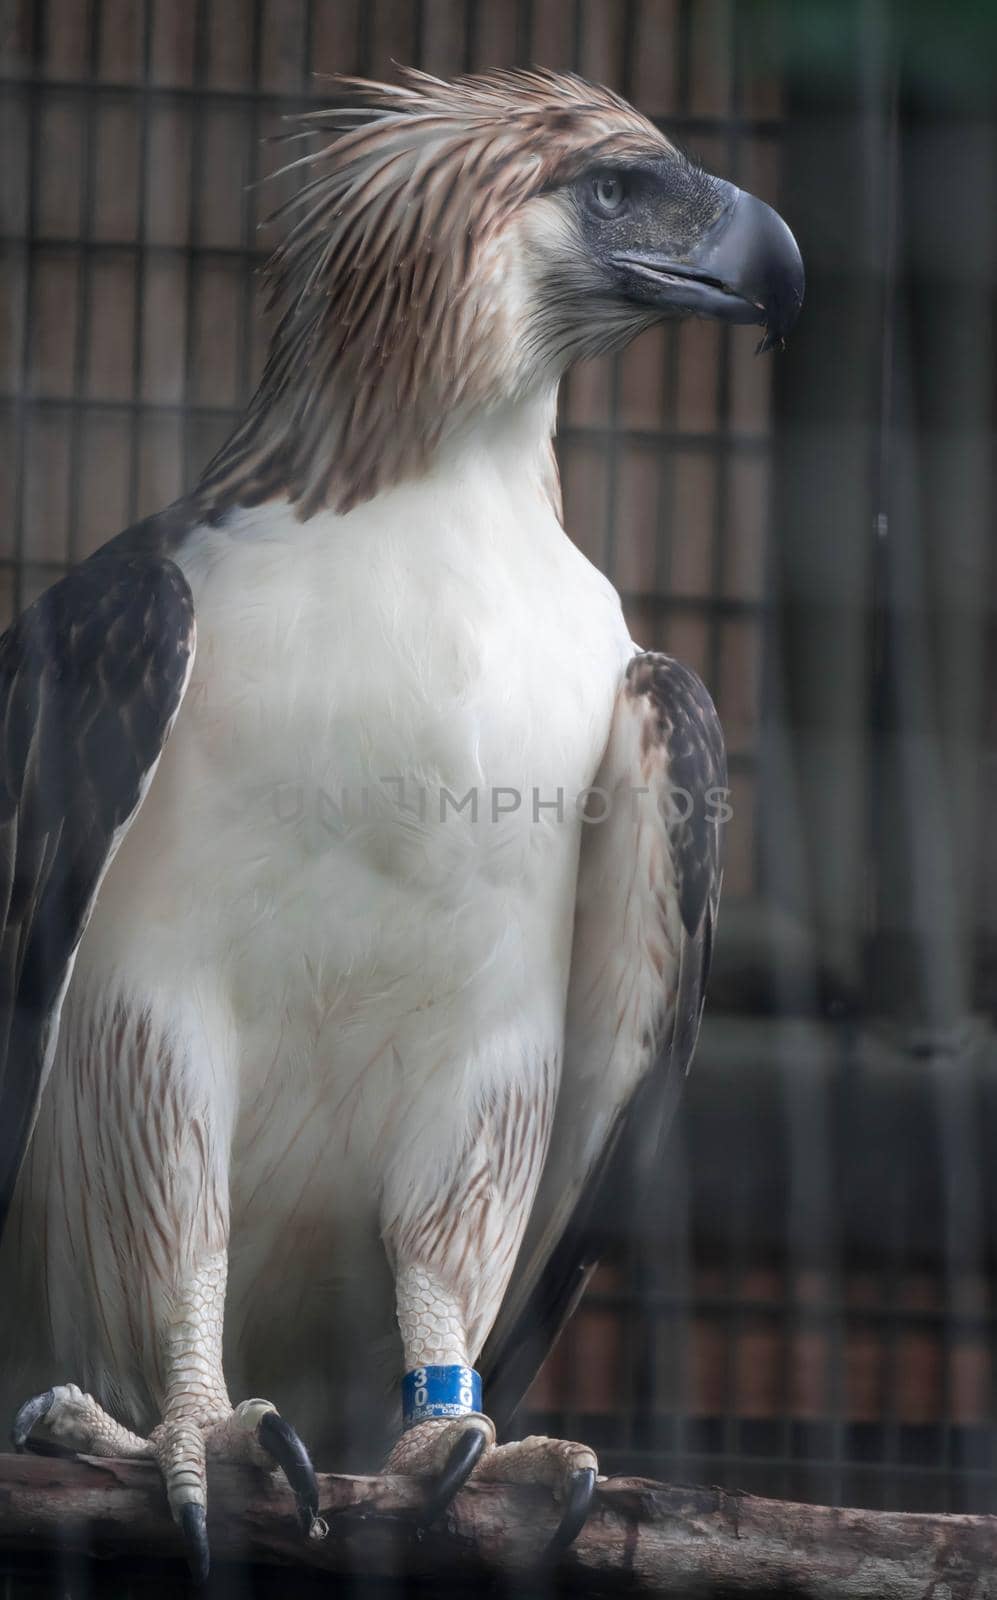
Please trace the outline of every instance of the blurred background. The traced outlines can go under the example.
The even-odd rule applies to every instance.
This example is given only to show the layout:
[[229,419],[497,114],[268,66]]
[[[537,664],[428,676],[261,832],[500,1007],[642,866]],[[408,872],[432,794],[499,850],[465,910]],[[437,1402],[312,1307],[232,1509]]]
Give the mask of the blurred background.
[[329,97],[328,72],[390,73],[393,59],[443,73],[516,62],[575,69],[617,87],[706,165],[777,204],[797,234],[808,269],[807,304],[787,352],[756,360],[753,331],[692,323],[653,332],[619,359],[577,372],[563,395],[559,446],[569,533],[620,588],[636,639],[688,660],[712,688],[727,732],[735,803],[712,995],[687,1097],[646,1196],[624,1195],[608,1220],[604,1266],[518,1418],[518,1428],[584,1438],[600,1450],[604,1471],[630,1471],[834,1503],[973,1512],[997,1508],[997,852],[990,833],[997,792],[997,591],[993,540],[997,147],[993,93],[997,11],[991,3],[819,0],[0,0],[3,161],[0,165],[0,621],[4,624],[71,562],[191,485],[249,396],[266,342],[256,272],[273,238],[258,225],[286,194],[287,179],[255,186],[281,162],[280,118]]

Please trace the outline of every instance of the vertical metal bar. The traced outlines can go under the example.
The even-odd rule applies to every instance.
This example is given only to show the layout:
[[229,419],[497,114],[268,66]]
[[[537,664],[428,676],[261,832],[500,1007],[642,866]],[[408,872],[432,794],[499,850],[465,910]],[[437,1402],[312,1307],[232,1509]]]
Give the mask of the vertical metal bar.
[[[669,447],[661,449],[658,474],[658,502],[656,515],[655,592],[666,598],[670,595],[672,585],[678,449],[678,404],[680,361],[680,340],[678,323],[664,323],[665,344],[663,380],[663,437],[669,441]],[[690,98],[691,0],[679,0],[673,35],[675,57],[676,111],[679,116],[688,116]],[[661,633],[650,642],[659,649],[664,643],[670,612],[667,602],[661,611]]]
[[82,142],[82,181],[81,214],[77,280],[77,318],[74,341],[72,390],[75,403],[70,418],[68,518],[66,533],[66,554],[70,565],[78,559],[80,510],[81,506],[82,441],[84,422],[89,410],[84,403],[88,347],[90,335],[92,255],[90,247],[93,235],[93,213],[96,175],[94,145],[95,105],[97,101],[102,0],[90,0],[88,18],[87,85],[84,98],[85,107]]
[[138,512],[142,440],[145,418],[143,407],[144,336],[148,192],[151,175],[148,171],[149,151],[150,105],[149,89],[151,70],[153,0],[143,0],[141,86],[139,92],[139,184],[135,260],[135,307],[133,327],[132,389],[130,415],[128,504],[128,522],[136,520]]
[[301,91],[303,96],[307,95],[309,88],[309,80],[311,75],[314,51],[314,28],[315,24],[314,9],[314,0],[305,0],[302,51],[301,82]]
[[359,0],[357,15],[357,30],[356,53],[358,71],[363,75],[369,75],[373,57],[373,31],[374,5],[371,0]]
[[242,291],[241,320],[238,372],[238,402],[241,406],[248,400],[252,381],[253,322],[254,318],[256,278],[254,271],[256,247],[256,200],[260,161],[260,123],[261,107],[264,0],[253,0],[251,51],[251,96],[248,121],[249,159],[248,180],[242,196],[242,247],[246,254]]
[[[828,1216],[824,1232],[828,1243],[828,1290],[831,1313],[828,1348],[828,1381],[830,1422],[830,1504],[841,1505],[845,1497],[845,1466],[849,1455],[846,1448],[848,1433],[848,1395],[846,1383],[846,1351],[850,1322],[848,1300],[848,1285],[843,1257],[843,1241],[836,1217]],[[849,1028],[840,1038],[840,1052],[836,1067],[829,1125],[837,1131],[846,1125],[845,1089],[854,1083],[861,1068],[860,1037],[857,1030]],[[823,1199],[825,1210],[832,1206],[832,1188],[825,1184]],[[832,1160],[841,1161],[840,1150],[832,1147]]]
[[[628,1195],[624,1257],[626,1295],[624,1343],[629,1392],[626,1397],[626,1448],[631,1451],[646,1446],[648,1419],[652,1410],[654,1319],[648,1301],[643,1242],[638,1235],[637,1185]],[[614,576],[620,472],[620,406],[622,383],[622,357],[618,354],[612,358],[609,406],[609,435],[607,443],[604,568],[611,580]],[[621,67],[621,90],[628,99],[633,93],[639,14],[637,0],[625,0],[623,15],[623,53]]]
[[[766,1330],[767,1336],[780,1342],[777,1413],[774,1419],[777,1456],[781,1462],[777,1487],[779,1494],[792,1499],[797,1493],[794,1462],[794,1355],[805,1324],[805,1311],[799,1300],[799,1275],[804,1258],[791,1215],[786,1215],[782,1248],[783,1283],[779,1309]],[[725,594],[729,515],[731,507],[731,330],[721,330],[718,403],[723,445],[716,458],[717,483],[712,575],[713,598],[718,601]],[[741,179],[742,139],[745,123],[746,80],[751,64],[752,19],[743,8],[731,3],[728,13],[731,47],[731,90],[726,146],[727,169],[733,182]],[[788,1141],[795,1130],[820,1139],[826,1138],[824,1125],[818,1125],[816,1118],[792,1114],[795,1097],[790,1090],[790,1103],[779,1123],[779,1139]],[[723,658],[723,613],[719,606],[714,610],[710,658],[711,686],[719,698]],[[761,840],[756,826],[753,841],[755,894],[760,884]],[[767,623],[760,618],[755,624],[759,654],[766,652]],[[742,1337],[743,1318],[735,1312],[734,1343]],[[786,1171],[793,1172],[793,1151],[786,1150]],[[765,443],[765,460],[771,459],[771,437]],[[758,758],[756,747],[749,758],[754,769]],[[766,681],[765,662],[761,669],[761,683]],[[772,576],[767,552],[762,557]]]
[[583,57],[584,15],[584,8],[585,0],[574,0],[572,51],[573,69],[580,73]]
[[[808,1204],[791,1203],[785,1208],[782,1246],[786,1278],[783,1331],[787,1354],[782,1381],[781,1449],[787,1463],[779,1493],[792,1499],[824,1496],[823,1479],[807,1470],[823,1429],[800,1426],[798,1451],[794,1426],[798,1420],[793,1403],[792,1378],[805,1336],[811,1333],[825,1354],[827,1383],[820,1403],[833,1411],[830,1395],[831,1349],[836,1339],[840,1348],[842,1308],[831,1298],[826,1275],[830,1273],[829,1154],[823,1087],[820,1102],[800,1084],[794,1061],[788,1059],[779,1075],[782,1135],[785,1142],[790,1196],[807,1195]],[[773,614],[767,612],[761,623],[761,694],[770,728],[778,728],[780,743],[785,737],[785,707],[780,679],[780,638]],[[760,779],[769,785],[784,813],[795,810],[795,799],[788,784],[780,785],[764,743],[758,753]],[[775,597],[780,579],[775,540],[768,532],[762,554],[765,594]],[[757,827],[753,850],[756,889],[760,897],[772,893],[764,872],[765,844],[762,827]],[[813,1295],[802,1296],[803,1274],[810,1265],[815,1266]],[[774,1010],[780,1015],[781,986],[778,979]],[[766,443],[766,459],[772,458],[773,440]],[[764,804],[759,782],[759,804]]]
[[[682,1243],[683,1281],[678,1291],[683,1304],[675,1322],[679,1369],[682,1376],[681,1398],[676,1407],[674,1426],[674,1449],[679,1471],[688,1472],[690,1407],[689,1376],[692,1371],[691,1352],[696,1306],[696,1280],[693,1241],[693,1208],[690,1191],[690,1163],[686,1152],[683,1168],[686,1184],[685,1202],[682,1213],[683,1235]],[[663,533],[657,556],[659,586],[666,597],[671,591],[674,532],[676,475],[678,456],[677,437],[680,347],[677,326],[668,327],[666,406],[670,409],[673,446],[663,451],[660,487],[660,505],[659,536]],[[680,0],[675,29],[677,110],[681,116],[688,114],[690,103],[692,11],[692,0]]]
[[516,59],[518,63],[525,66],[532,65],[532,48],[534,17],[533,0],[519,0],[517,15],[516,40]]
[[[564,1345],[563,1374],[563,1393],[569,1398],[558,1418],[558,1426],[563,1436],[570,1438],[578,1436],[577,1413],[577,1400],[581,1387],[582,1377],[575,1338],[569,1338]],[[574,0],[573,66],[576,71],[580,70],[583,45],[583,0]]]
[[[718,425],[725,442],[715,457],[715,483],[711,592],[714,601],[721,595],[724,578],[729,497],[729,445],[731,386],[731,330],[726,324],[719,324],[717,405]],[[731,104],[726,120],[726,174],[736,182],[739,176],[740,154],[740,118],[743,100],[742,91],[743,56],[741,24],[747,20],[731,0],[727,0],[727,33],[731,50]],[[714,606],[711,617],[708,658],[708,687],[717,695],[721,679],[724,625]]]
[[794,1359],[801,1322],[796,1265],[787,1248],[784,1257],[784,1271],[782,1309],[780,1322],[782,1345],[779,1382],[778,1453],[783,1463],[776,1490],[781,1498],[795,1498],[795,1486],[793,1480],[793,1385]]
[[[873,462],[873,505],[872,608],[874,635],[871,668],[870,721],[873,730],[885,735],[890,723],[888,670],[886,661],[888,588],[886,545],[889,532],[889,489],[892,463],[893,385],[896,350],[896,305],[898,258],[899,140],[899,108],[898,85],[894,81],[887,110],[885,128],[879,125],[884,111],[880,102],[872,107],[877,133],[883,138],[885,149],[881,159],[885,167],[882,312],[879,360],[879,419]],[[881,860],[882,834],[885,820],[872,795],[869,833],[871,882],[877,883],[876,863]],[[895,1370],[898,1339],[895,1319],[891,1318],[882,1331],[884,1370],[891,1375]],[[889,1304],[896,1309],[896,1260],[891,1247],[886,1283]],[[878,62],[884,57],[882,4],[869,24],[878,34]],[[879,97],[883,83],[880,72],[870,90]],[[896,1403],[893,1383],[888,1381],[889,1409]],[[878,943],[879,928],[873,930],[872,939]]]
[[[193,383],[196,366],[198,291],[200,280],[200,215],[204,164],[202,158],[203,132],[203,100],[198,92],[203,86],[207,63],[209,0],[197,0],[193,73],[193,94],[190,107],[191,127],[188,212],[187,275],[185,298],[185,325],[183,442],[183,490],[192,488],[195,474],[195,453],[201,446],[195,431],[195,419],[192,413]],[[202,463],[197,459],[196,466],[198,471]]]
[[902,1494],[897,1472],[900,1462],[901,1428],[899,1406],[899,1359],[901,1323],[899,1319],[903,1286],[903,1245],[904,1235],[902,1203],[894,1195],[891,1199],[891,1222],[888,1245],[888,1257],[882,1277],[884,1299],[892,1313],[882,1326],[881,1355],[885,1377],[883,1419],[883,1445],[881,1465],[882,1482],[881,1493],[884,1509],[902,1508]]
[[[984,1504],[988,1508],[997,1501],[997,1308],[993,1309],[985,1326],[989,1331],[989,1417],[981,1420],[987,1422],[988,1444],[987,1462],[990,1477],[984,1483]],[[975,1511],[982,1508],[972,1504],[969,1509]],[[989,1495],[985,1492],[988,1483]]]
[[690,1119],[680,1114],[671,1136],[671,1165],[676,1174],[675,1183],[680,1197],[671,1220],[673,1235],[671,1258],[676,1277],[671,1289],[672,1312],[670,1326],[669,1347],[673,1354],[678,1376],[674,1384],[675,1401],[670,1434],[671,1473],[680,1477],[688,1475],[689,1427],[691,1408],[690,1385],[693,1371],[690,1356],[694,1318],[695,1287],[692,1242],[694,1224],[690,1167]]
[[413,51],[413,64],[419,68],[425,68],[424,54],[425,50],[425,15],[422,0],[414,0],[412,28],[414,42]]
[[[676,504],[677,410],[679,375],[679,334],[676,326],[665,324],[663,331],[665,341],[662,380],[662,436],[669,441],[670,447],[661,449],[657,481],[656,533],[655,551],[655,593],[667,597],[670,593],[672,580],[675,508]],[[662,640],[658,638],[648,642],[659,648]]]
[[[602,564],[608,577],[613,580],[616,558],[617,532],[616,508],[618,498],[620,473],[619,454],[620,403],[622,384],[622,356],[616,353],[611,359],[609,406],[609,434],[606,446],[606,497],[604,510],[603,559]],[[623,95],[629,97],[632,91],[636,28],[638,17],[637,0],[624,0],[622,83]]]
[[477,61],[478,27],[479,12],[477,0],[465,0],[464,51],[464,72],[473,71]]
[[[884,143],[881,159],[884,187],[883,284],[879,380],[880,384],[878,430],[873,465],[873,509],[872,606],[875,632],[872,657],[871,720],[873,727],[887,733],[891,726],[891,693],[889,659],[889,565],[888,552],[895,402],[894,383],[897,354],[897,302],[899,259],[900,134],[897,66],[892,62],[891,7],[882,2],[869,17],[870,56],[879,66],[869,91],[875,95],[876,132]],[[886,1378],[883,1422],[882,1499],[886,1508],[896,1508],[904,1503],[897,1472],[900,1444],[897,1377],[900,1326],[894,1314],[881,1326],[881,1357]],[[894,1198],[884,1283],[887,1304],[895,1312],[899,1310],[903,1232],[898,1203]],[[882,860],[882,827],[894,825],[878,814],[874,804],[870,833],[871,848],[870,881],[877,883],[876,864]]]
[[[723,586],[726,523],[728,511],[728,475],[730,411],[730,330],[724,325],[719,326],[717,393],[717,424],[723,441],[714,456],[715,481],[707,673],[707,685],[718,700],[721,677],[723,620],[717,603]],[[744,1329],[741,1305],[744,1289],[746,1255],[742,1206],[738,1193],[731,1193],[731,1226],[726,1271],[728,1311],[727,1340],[727,1411],[723,1421],[723,1451],[732,1461],[740,1459],[742,1442],[737,1390],[737,1362]],[[739,155],[739,131],[735,122],[740,110],[742,56],[736,9],[732,0],[726,0],[726,31],[731,53],[731,103],[726,120],[726,174],[736,181]]]
[[41,85],[47,21],[47,0],[35,0],[31,49],[32,71],[28,110],[28,196],[25,255],[25,282],[19,360],[19,381],[16,402],[16,479],[14,495],[14,548],[13,603],[15,614],[23,610],[25,591],[28,435],[32,414],[29,391],[37,261],[34,250],[38,221],[39,152],[42,89]]

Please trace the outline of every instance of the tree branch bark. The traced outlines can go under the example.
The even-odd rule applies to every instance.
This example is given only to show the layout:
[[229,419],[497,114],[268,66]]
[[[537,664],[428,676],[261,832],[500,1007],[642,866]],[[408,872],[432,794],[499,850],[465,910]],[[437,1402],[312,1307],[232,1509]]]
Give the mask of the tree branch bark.
[[[561,1592],[698,1597],[805,1597],[809,1600],[997,1600],[997,1518],[869,1512],[788,1503],[704,1487],[675,1487],[635,1478],[616,1478],[600,1483],[594,1515],[558,1569]],[[214,1560],[294,1565],[298,1571],[361,1572],[373,1577],[427,1576],[472,1581],[497,1572],[531,1571],[557,1519],[551,1496],[542,1489],[472,1483],[461,1493],[441,1528],[418,1531],[423,1486],[401,1478],[320,1476],[321,1512],[330,1530],[324,1539],[302,1540],[294,1520],[292,1499],[284,1484],[248,1469],[218,1465],[210,1471],[209,1531]],[[179,1537],[166,1509],[158,1473],[148,1463],[30,1456],[0,1456],[0,1551],[67,1549],[99,1557],[180,1557]]]

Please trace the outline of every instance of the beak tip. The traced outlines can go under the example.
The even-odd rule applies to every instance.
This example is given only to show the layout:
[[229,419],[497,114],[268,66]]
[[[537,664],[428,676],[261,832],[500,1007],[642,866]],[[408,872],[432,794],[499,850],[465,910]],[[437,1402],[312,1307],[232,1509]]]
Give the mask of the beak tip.
[[773,351],[786,351],[786,335],[771,328],[767,328],[755,348],[755,355],[761,355]]
[[709,270],[758,311],[757,320],[764,330],[756,354],[784,348],[786,336],[792,331],[802,307],[805,288],[804,263],[796,240],[783,218],[767,204],[751,194],[730,186],[732,199],[719,225],[711,231],[703,258]]
[[805,286],[804,266],[797,242],[783,218],[762,200],[740,191],[732,211],[725,247],[740,261],[744,293],[762,307],[764,332],[756,353],[785,348],[785,339],[795,325],[802,308]]

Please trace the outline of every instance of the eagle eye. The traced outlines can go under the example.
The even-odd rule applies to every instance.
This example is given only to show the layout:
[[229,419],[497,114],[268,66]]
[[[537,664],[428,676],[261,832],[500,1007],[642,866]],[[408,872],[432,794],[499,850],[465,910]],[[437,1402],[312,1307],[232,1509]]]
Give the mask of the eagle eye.
[[618,172],[604,172],[592,176],[588,186],[590,203],[597,214],[604,217],[611,217],[619,214],[627,199],[626,185],[623,178]]

